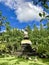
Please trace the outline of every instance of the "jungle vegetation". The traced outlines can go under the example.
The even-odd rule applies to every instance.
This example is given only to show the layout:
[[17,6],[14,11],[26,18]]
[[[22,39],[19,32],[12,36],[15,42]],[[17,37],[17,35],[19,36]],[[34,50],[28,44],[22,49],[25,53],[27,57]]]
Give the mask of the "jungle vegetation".
[[[2,15],[2,13],[0,10],[0,55],[4,54],[5,53],[12,54],[10,53],[14,54],[12,53],[16,52],[16,50],[21,48],[21,44],[20,46],[21,42],[22,38],[23,40],[24,34],[22,30],[20,30],[16,29],[18,28],[14,28],[12,29],[9,22],[8,22],[6,17]],[[29,39],[31,40],[32,44],[32,48],[36,48],[38,50],[35,50],[39,53],[43,53],[49,56],[49,15],[45,16],[45,15],[44,11],[43,13],[39,13],[39,16],[42,17],[43,16],[44,17],[40,22],[40,28],[37,27],[36,24],[33,24],[33,28],[31,30],[30,26],[27,26],[28,36],[29,34]],[[45,8],[49,10],[49,8],[47,4],[48,0],[37,0],[39,1],[33,4],[37,5],[40,1],[41,3],[41,5]],[[46,19],[47,21],[47,23],[43,25],[41,21],[43,20]],[[5,32],[1,32],[2,28],[3,25],[5,28]]]

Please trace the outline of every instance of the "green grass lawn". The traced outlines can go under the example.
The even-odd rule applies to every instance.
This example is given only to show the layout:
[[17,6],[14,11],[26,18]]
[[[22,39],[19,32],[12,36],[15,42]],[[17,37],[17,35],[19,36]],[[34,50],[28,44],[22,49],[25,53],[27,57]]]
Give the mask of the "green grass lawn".
[[9,56],[11,57],[0,58],[0,65],[49,65],[49,59],[41,59],[39,58],[35,60],[35,58],[32,58],[32,60],[22,59],[24,58],[19,58],[12,56],[14,57]]

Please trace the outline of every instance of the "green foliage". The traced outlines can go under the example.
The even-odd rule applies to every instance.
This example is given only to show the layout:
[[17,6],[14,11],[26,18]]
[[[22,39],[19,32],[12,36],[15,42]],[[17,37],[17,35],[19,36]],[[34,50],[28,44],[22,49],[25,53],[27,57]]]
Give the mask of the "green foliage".
[[[2,30],[1,27],[4,26],[4,22],[6,21],[6,17],[2,15],[2,12],[0,10],[0,32]],[[0,35],[1,35],[1,34],[0,33]]]
[[47,4],[42,5],[47,9],[49,9],[49,8]]
[[[21,30],[19,30],[16,28],[11,29],[10,24],[11,23],[7,22],[5,23],[6,31],[7,32],[2,32],[2,35],[0,37],[0,50],[2,55],[3,51],[5,53],[11,53],[9,54],[13,53],[12,54],[15,52],[17,52],[15,51],[21,48],[21,41],[24,37],[24,32]],[[26,26],[28,27],[24,30],[27,30],[29,37],[29,38],[32,42],[32,48],[36,48],[38,53],[40,53],[46,51],[46,54],[49,55],[49,22],[45,25],[46,27],[45,29],[44,26],[43,27],[42,22],[40,22],[40,29],[38,29],[38,28],[34,23],[33,30],[31,30],[30,26]],[[41,13],[38,15],[43,16],[44,18],[45,14],[43,11],[42,15],[41,14]],[[0,15],[1,17],[1,12]],[[47,17],[49,17],[48,15]]]
[[[41,4],[46,11],[49,11],[49,4],[48,6],[49,0],[38,0],[37,3],[37,4],[40,3],[41,3]],[[49,20],[49,14],[44,13],[46,12],[41,13],[40,11],[39,16],[42,18],[40,22],[44,20]]]

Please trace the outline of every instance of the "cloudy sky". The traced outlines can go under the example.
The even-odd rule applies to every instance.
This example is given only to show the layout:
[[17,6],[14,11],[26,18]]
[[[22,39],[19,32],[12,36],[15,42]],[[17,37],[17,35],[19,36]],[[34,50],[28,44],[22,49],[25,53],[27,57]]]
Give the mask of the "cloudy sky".
[[[39,13],[41,13],[45,10],[40,6],[38,5],[34,5],[32,0],[0,0],[0,9],[2,12],[3,16],[6,16],[8,20],[10,23],[10,24],[12,27],[22,29],[29,25],[32,29],[34,22],[38,27],[40,24],[39,20],[40,22],[41,18],[41,16],[40,18]],[[45,22],[46,21],[43,21],[43,25]]]

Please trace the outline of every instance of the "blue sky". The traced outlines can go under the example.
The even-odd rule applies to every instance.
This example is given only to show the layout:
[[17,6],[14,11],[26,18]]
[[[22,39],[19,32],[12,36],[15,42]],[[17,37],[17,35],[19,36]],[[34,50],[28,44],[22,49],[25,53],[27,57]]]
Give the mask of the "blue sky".
[[[33,0],[0,0],[0,10],[2,11],[2,15],[7,17],[7,21],[11,23],[10,24],[12,28],[17,28],[22,29],[29,25],[32,29],[33,28],[33,24],[36,24],[38,27],[40,24],[40,22],[39,22],[41,18],[40,18],[38,14],[41,12],[42,13],[43,12],[43,8],[40,6],[35,6],[32,1]],[[41,22],[44,24],[47,22],[45,21]],[[4,31],[4,26],[3,29]],[[46,13],[46,12],[45,11],[45,13]]]

